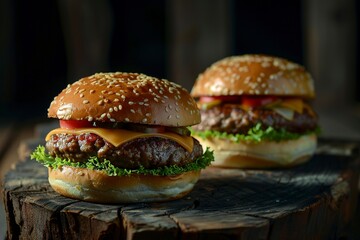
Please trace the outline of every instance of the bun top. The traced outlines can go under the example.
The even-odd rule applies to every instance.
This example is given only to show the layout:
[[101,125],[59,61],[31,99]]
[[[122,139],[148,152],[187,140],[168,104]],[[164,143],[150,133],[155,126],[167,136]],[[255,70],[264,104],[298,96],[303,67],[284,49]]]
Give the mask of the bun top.
[[127,122],[154,125],[171,126],[175,127],[180,126],[189,126],[199,123],[201,119],[196,103],[187,90],[176,84],[163,79],[162,80],[142,74],[132,73],[114,72],[116,73],[98,73],[88,77],[83,78],[68,86],[52,101],[48,110],[48,117],[66,120],[82,120],[106,122]]
[[314,86],[313,80],[310,74],[300,65],[281,58],[263,55],[243,55],[228,57],[215,63],[205,70],[205,72],[199,75],[190,94],[194,97],[207,96],[242,95],[266,95],[289,96],[296,96],[310,99],[315,97]]

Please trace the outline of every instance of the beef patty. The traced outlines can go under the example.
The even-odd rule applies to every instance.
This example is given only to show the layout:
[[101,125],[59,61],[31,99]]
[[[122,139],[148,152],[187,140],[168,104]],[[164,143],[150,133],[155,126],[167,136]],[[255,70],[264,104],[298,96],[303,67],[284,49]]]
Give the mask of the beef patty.
[[294,112],[293,120],[289,120],[285,118],[271,109],[259,108],[255,108],[247,111],[243,109],[238,105],[234,104],[222,104],[205,110],[202,108],[201,113],[202,122],[199,124],[192,127],[195,130],[199,131],[212,130],[236,134],[236,133],[245,134],[253,127],[259,123],[261,123],[263,128],[272,127],[275,129],[284,129],[290,132],[299,133],[303,133],[317,129],[317,116],[304,109],[303,113]]
[[193,139],[194,143],[193,152],[189,152],[175,141],[169,139],[158,137],[138,138],[125,143],[117,147],[116,147],[99,136],[92,133],[86,133],[77,135],[61,133],[52,135],[50,139],[46,143],[46,148],[50,155],[54,157],[56,156],[69,159],[78,162],[83,162],[92,156],[97,156],[100,160],[107,159],[114,165],[121,168],[134,169],[138,168],[141,166],[150,169],[172,165],[183,166],[193,161],[202,155],[203,151],[202,147],[196,139]]

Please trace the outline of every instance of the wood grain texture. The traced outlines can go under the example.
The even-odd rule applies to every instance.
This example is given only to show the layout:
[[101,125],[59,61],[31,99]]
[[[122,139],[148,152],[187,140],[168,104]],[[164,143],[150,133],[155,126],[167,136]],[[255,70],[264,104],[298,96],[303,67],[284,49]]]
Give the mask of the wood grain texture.
[[60,196],[51,189],[47,180],[47,169],[36,162],[29,160],[19,163],[16,169],[11,171],[6,175],[3,193],[4,197],[8,223],[7,238],[12,239],[169,239],[333,239],[347,236],[348,226],[356,210],[358,192],[357,188],[358,178],[357,144],[332,141],[322,141],[318,153],[306,164],[291,169],[255,170],[222,169],[210,167],[202,172],[201,178],[191,193],[182,199],[165,203],[108,205],[88,203]]

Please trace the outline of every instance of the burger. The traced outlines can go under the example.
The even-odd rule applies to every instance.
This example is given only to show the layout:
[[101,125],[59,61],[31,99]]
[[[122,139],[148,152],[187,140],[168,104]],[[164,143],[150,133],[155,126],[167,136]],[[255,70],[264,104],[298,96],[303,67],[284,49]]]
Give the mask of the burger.
[[48,117],[59,119],[59,128],[53,129],[47,134],[45,146],[39,146],[30,156],[47,167],[49,183],[54,190],[64,196],[85,201],[105,203],[120,203],[165,201],[180,198],[192,190],[199,177],[201,169],[209,165],[213,159],[212,152],[203,149],[197,140],[191,137],[188,126],[200,123],[200,114],[195,101],[185,89],[175,83],[142,74],[118,72],[114,73],[99,73],[79,80],[68,86],[52,101],[48,110]]
[[203,146],[210,147],[214,152],[215,160],[212,165],[221,167],[240,168],[249,168],[288,167],[303,163],[310,159],[316,149],[319,130],[317,115],[311,106],[311,101],[315,98],[314,84],[311,75],[300,65],[285,59],[273,56],[248,54],[250,55],[232,56],[216,62],[199,75],[192,89],[191,94],[197,101],[201,112],[202,122],[192,127],[193,136],[197,138]]

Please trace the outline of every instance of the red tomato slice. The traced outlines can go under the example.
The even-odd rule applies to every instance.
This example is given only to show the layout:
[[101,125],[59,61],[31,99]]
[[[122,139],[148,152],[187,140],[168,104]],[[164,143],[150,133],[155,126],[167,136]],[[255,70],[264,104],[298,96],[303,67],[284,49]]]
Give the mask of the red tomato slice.
[[82,128],[89,128],[93,127],[92,122],[90,122],[86,120],[59,120],[60,122],[60,127],[63,128],[71,129]]
[[243,96],[242,99],[242,104],[246,106],[253,107],[263,106],[271,103],[277,100],[278,98],[274,96]]

